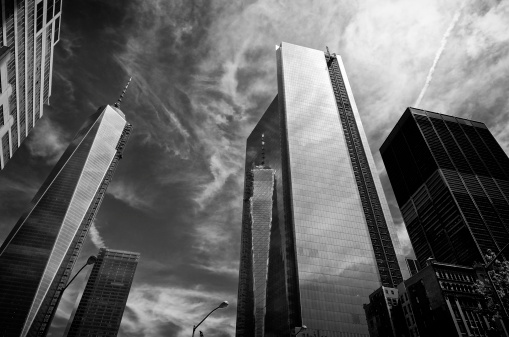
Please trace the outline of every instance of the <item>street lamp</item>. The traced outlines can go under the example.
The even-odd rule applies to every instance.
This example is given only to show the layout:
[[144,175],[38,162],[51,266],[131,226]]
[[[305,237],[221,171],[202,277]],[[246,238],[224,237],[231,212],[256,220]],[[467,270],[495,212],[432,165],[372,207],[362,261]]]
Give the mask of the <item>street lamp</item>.
[[216,310],[225,308],[229,305],[228,301],[223,301],[219,306],[215,308],[208,314],[195,326],[193,324],[193,331],[192,336],[194,337],[194,335],[195,331],[202,322]]
[[51,314],[50,318],[46,324],[44,331],[43,336],[46,336],[57,309],[60,301],[66,288],[69,286],[78,275],[86,266],[91,265],[95,263],[97,259],[97,257],[92,255],[88,258],[86,262],[78,271],[74,276],[61,290]]
[[296,336],[300,333],[306,330],[307,328],[307,326],[306,325],[302,325],[299,330],[299,331],[294,334],[293,336]]

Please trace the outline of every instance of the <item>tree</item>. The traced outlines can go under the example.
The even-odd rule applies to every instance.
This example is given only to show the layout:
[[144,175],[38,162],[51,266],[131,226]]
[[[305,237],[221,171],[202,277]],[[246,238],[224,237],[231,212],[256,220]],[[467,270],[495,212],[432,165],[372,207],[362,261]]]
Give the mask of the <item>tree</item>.
[[[487,266],[489,266],[486,270],[486,274],[482,273],[480,277],[474,285],[475,287],[475,291],[484,297],[486,305],[481,311],[487,316],[488,316],[491,322],[495,322],[498,318],[506,316],[505,311],[501,304],[501,301],[506,309],[509,308],[509,261],[496,259],[496,255],[493,251],[488,250],[486,256]],[[490,276],[493,284],[493,288],[488,277],[487,273]],[[492,289],[495,288],[496,292]],[[484,266],[481,268],[485,269]]]

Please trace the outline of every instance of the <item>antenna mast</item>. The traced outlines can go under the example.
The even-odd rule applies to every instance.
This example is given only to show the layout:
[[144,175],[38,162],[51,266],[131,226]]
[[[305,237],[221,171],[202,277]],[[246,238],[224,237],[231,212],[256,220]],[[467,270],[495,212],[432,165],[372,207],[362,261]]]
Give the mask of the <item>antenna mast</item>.
[[132,79],[132,77],[131,76],[125,87],[117,102],[113,105],[117,108],[119,108],[123,98],[124,98],[124,96],[129,85]]

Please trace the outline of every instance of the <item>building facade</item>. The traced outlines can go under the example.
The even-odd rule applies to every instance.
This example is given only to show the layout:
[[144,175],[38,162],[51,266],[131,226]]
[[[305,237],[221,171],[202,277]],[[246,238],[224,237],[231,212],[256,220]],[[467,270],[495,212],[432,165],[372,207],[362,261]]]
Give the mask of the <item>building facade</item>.
[[486,311],[486,302],[483,296],[476,291],[476,281],[481,280],[486,283],[484,268],[476,268],[437,262],[429,258],[427,266],[408,279],[398,285],[397,289],[381,287],[370,295],[370,303],[365,306],[369,329],[371,337],[425,337],[429,336],[444,337],[478,337],[507,336],[507,332],[501,320],[491,320]]
[[[343,336],[368,336],[368,331],[363,306],[371,292],[383,285],[394,287],[409,275],[401,251],[392,220],[340,56],[286,43],[276,46],[277,62],[278,94],[260,120],[247,140],[246,157],[246,177],[249,169],[263,160],[274,172],[275,200],[270,234],[265,323],[264,331],[266,336],[287,336],[304,324],[308,329],[299,335],[336,337]],[[251,336],[255,329],[248,328],[250,318],[237,316],[237,336]],[[243,227],[240,276],[247,271],[241,265],[254,244],[245,239]],[[239,307],[244,302],[249,306],[251,292],[239,290]],[[244,217],[250,212],[244,201]],[[263,134],[266,148],[259,146]]]
[[485,262],[484,257],[488,249],[498,253],[509,241],[509,159],[488,129],[483,123],[408,107],[380,149],[384,163],[418,261],[422,267],[430,256],[442,262],[471,266],[473,262]]
[[90,336],[116,337],[118,332],[138,262],[140,257],[140,253],[129,252],[125,251],[101,248],[96,261],[89,275],[86,287],[78,300],[79,304],[74,310],[72,314],[67,327],[65,336],[71,337]]
[[483,314],[481,309],[485,306],[483,296],[477,293],[474,285],[479,276],[475,268],[437,262],[430,259],[427,266],[410,278],[398,286],[400,300],[407,325],[411,337],[422,336],[430,336],[445,337],[456,336],[461,337],[465,336],[486,337],[491,336],[490,329],[499,330],[498,335],[507,336],[504,326],[491,321]]
[[409,332],[402,313],[402,308],[399,302],[398,289],[394,288],[384,287],[383,286],[373,292],[369,297],[369,303],[364,305],[369,331],[370,337],[400,337],[409,336]]
[[[246,211],[243,220],[242,244],[244,248],[251,247],[250,250],[244,250],[240,268],[243,272],[239,277],[239,290],[238,315],[241,319],[237,321],[237,329],[244,331],[252,328],[256,337],[263,337],[264,335],[268,264],[270,241],[270,233],[273,223],[273,218],[278,217],[275,213],[275,171],[263,165],[256,166],[246,172],[245,207]],[[240,297],[249,292],[245,299]]]
[[107,105],[102,107],[85,122],[33,199],[29,207],[16,224],[0,248],[0,323],[0,336],[38,336],[44,333],[62,288],[66,285],[73,267],[117,165],[132,128],[118,108]]
[[1,142],[0,153],[0,170],[4,168],[6,163],[10,159],[43,114],[43,104],[48,104],[51,93],[54,45],[59,41],[60,33],[62,0],[6,0],[2,3],[1,17],[2,27],[0,34],[0,135]]

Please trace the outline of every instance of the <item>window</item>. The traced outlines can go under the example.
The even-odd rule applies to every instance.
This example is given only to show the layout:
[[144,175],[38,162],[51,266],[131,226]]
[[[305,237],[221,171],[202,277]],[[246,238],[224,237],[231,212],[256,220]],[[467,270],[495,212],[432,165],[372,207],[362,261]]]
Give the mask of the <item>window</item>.
[[59,39],[59,29],[60,21],[60,17],[57,17],[55,20],[54,38],[53,41],[55,44]]
[[36,5],[36,32],[38,32],[42,29],[43,23],[43,12],[44,2],[42,1]]
[[46,23],[48,23],[53,17],[53,0],[48,0],[47,4],[47,8]]
[[55,3],[55,14],[56,16],[59,12],[60,14],[61,6],[61,0],[56,0]]

